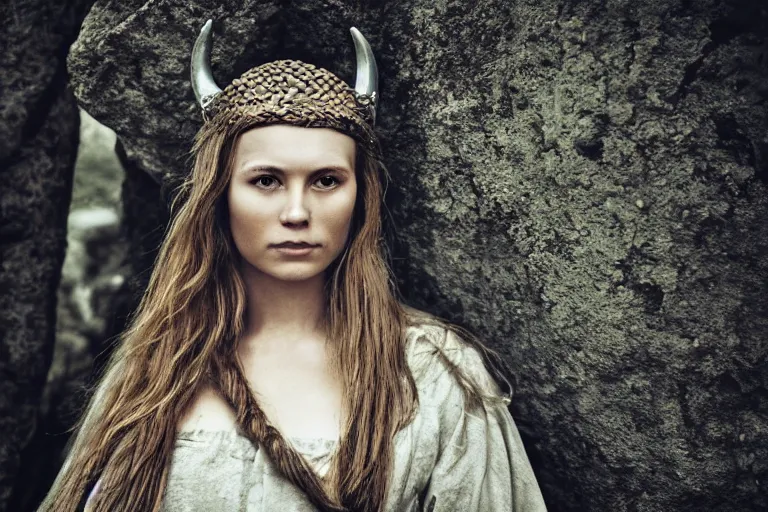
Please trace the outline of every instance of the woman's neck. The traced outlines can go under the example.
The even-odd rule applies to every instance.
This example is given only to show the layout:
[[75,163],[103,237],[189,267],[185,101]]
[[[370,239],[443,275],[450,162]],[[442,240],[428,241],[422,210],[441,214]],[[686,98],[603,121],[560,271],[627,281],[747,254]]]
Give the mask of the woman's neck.
[[271,276],[251,269],[243,272],[243,277],[246,288],[247,304],[243,342],[267,342],[274,340],[304,339],[320,335],[324,338],[326,322],[325,293],[324,289],[325,278],[322,273],[310,279],[299,281],[289,281],[276,279]]

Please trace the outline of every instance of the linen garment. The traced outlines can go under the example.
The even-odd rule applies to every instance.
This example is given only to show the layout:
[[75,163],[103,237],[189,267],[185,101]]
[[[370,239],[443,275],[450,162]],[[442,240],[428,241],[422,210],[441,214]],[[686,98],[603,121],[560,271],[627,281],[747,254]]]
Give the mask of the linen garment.
[[[498,389],[483,366],[479,354],[452,333],[431,325],[420,325],[408,328],[407,359],[417,384],[419,405],[413,421],[395,435],[393,468],[385,506],[387,512],[433,511],[438,512],[459,511],[538,512],[546,509],[515,424],[504,404],[466,408],[462,389],[444,361],[435,352],[439,348],[452,363],[489,393],[498,394]],[[279,474],[269,458],[234,428],[230,431],[195,430],[178,433],[164,499],[163,512],[222,511],[280,511],[307,512],[317,510],[301,491]],[[338,441],[331,439],[294,439],[290,442],[322,476],[328,471]]]

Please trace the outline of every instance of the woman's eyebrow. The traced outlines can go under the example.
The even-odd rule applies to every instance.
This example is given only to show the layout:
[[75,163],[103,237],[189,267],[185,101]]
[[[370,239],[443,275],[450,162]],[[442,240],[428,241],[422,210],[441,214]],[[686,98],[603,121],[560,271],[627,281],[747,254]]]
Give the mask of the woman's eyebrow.
[[240,172],[245,173],[267,172],[279,174],[284,174],[282,170],[274,166],[270,166],[254,165],[245,164],[240,168]]
[[[245,164],[241,167],[240,172],[248,174],[251,174],[259,172],[267,172],[283,176],[287,173],[282,169],[274,166],[254,165]],[[336,171],[342,173],[352,173],[347,167],[335,165],[321,166],[309,173],[313,175],[329,171]]]

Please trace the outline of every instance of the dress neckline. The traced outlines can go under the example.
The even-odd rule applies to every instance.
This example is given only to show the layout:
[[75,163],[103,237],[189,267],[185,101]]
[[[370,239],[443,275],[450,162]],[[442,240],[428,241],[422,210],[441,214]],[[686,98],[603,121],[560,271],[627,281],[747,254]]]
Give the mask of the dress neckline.
[[[176,437],[182,439],[202,441],[214,439],[222,440],[225,439],[239,439],[250,443],[250,440],[237,429],[221,430],[194,429],[190,430],[184,430],[177,433]],[[325,437],[306,437],[292,436],[287,438],[293,445],[301,451],[332,451],[338,444],[338,439],[334,439]]]

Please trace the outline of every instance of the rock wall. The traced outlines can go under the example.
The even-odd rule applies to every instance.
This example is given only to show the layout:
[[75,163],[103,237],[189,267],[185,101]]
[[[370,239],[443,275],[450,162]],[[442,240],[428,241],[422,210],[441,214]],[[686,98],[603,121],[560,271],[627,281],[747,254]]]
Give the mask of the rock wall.
[[65,57],[88,7],[85,1],[75,1],[57,5],[41,1],[3,2],[0,12],[4,27],[0,36],[0,154],[0,334],[0,511],[8,508],[14,488],[23,488],[26,484],[18,478],[23,453],[36,429],[39,404],[52,355],[54,340],[56,293],[64,257],[67,213],[71,194],[72,173],[77,149],[78,113],[74,98],[68,89]]
[[393,182],[387,200],[398,230],[395,269],[409,302],[469,326],[505,355],[519,376],[513,409],[551,511],[760,510],[767,508],[768,350],[764,340],[768,322],[768,226],[767,53],[768,13],[758,4],[744,0],[679,2],[582,1],[376,2],[149,2],[136,1],[96,3],[68,60],[77,97],[90,113],[119,133],[125,159],[166,187],[186,171],[189,146],[200,121],[188,79],[189,51],[204,20],[214,18],[213,72],[222,86],[251,66],[277,58],[299,58],[327,67],[351,82],[354,64],[348,27],[355,24],[371,40],[381,71],[380,129]]
[[768,331],[768,230],[761,220],[768,212],[768,146],[766,142],[766,13],[753,3],[700,2],[580,3],[524,2],[489,4],[484,8],[439,6],[421,11],[384,40],[401,49],[398,72],[416,75],[403,81],[402,123],[390,133],[398,187],[394,214],[400,221],[407,260],[398,273],[414,286],[409,295],[423,305],[435,307],[477,329],[508,355],[521,377],[516,413],[532,425],[531,448],[548,503],[555,510],[759,510],[766,507],[768,389],[765,336]]
[[[46,384],[40,404],[35,431],[31,433],[23,454],[21,468],[9,509],[20,512],[36,510],[52,483],[64,458],[64,449],[71,430],[81,414],[98,370],[104,364],[104,353],[108,352],[110,335],[117,329],[114,311],[115,295],[125,294],[125,276],[128,272],[123,264],[127,245],[121,235],[121,223],[115,206],[92,207],[72,209],[67,219],[67,248],[57,295],[55,346]],[[83,169],[77,166],[75,176],[83,173]]]

